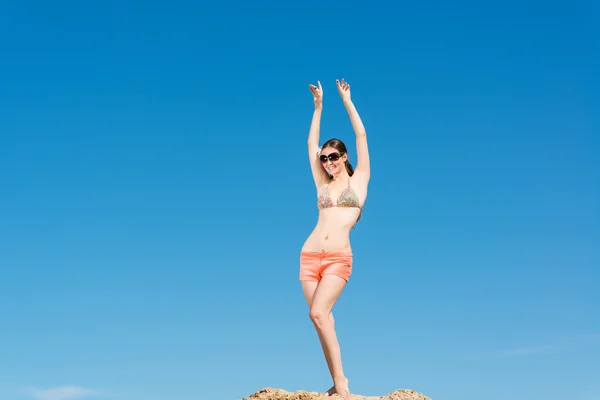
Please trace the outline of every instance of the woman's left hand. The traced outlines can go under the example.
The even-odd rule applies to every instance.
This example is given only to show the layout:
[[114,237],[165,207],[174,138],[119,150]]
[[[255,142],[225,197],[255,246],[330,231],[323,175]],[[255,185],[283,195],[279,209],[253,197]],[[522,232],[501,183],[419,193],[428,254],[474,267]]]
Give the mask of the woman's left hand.
[[336,80],[336,84],[341,97],[343,101],[350,101],[351,97],[350,89],[350,85],[342,78],[341,82],[338,80]]

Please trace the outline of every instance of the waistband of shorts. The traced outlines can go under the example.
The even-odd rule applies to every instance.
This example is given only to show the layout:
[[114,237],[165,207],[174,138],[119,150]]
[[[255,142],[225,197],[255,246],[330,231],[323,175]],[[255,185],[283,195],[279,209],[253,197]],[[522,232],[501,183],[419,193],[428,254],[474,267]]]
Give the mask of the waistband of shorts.
[[303,256],[323,257],[325,256],[329,257],[334,256],[350,257],[354,254],[350,251],[328,251],[322,250],[320,251],[302,251],[299,253]]

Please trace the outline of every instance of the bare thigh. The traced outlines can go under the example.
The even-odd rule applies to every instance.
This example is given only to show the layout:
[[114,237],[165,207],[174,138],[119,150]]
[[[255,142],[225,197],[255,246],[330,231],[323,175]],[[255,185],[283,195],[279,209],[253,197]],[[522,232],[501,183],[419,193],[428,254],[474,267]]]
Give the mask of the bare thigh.
[[320,282],[312,281],[302,281],[302,289],[309,308],[312,307],[312,303],[314,296],[316,290],[319,283]]
[[321,303],[320,307],[327,309],[329,309],[329,318],[331,322],[335,323],[332,310],[333,306],[339,297],[346,283],[344,280],[332,275],[325,275],[321,281],[322,282],[308,281],[302,281],[302,289],[309,308],[312,309],[315,296],[319,287],[321,287],[319,303]]
[[343,279],[335,275],[325,274],[311,297],[311,309],[314,308],[323,312],[331,313],[334,306],[342,292],[347,282]]

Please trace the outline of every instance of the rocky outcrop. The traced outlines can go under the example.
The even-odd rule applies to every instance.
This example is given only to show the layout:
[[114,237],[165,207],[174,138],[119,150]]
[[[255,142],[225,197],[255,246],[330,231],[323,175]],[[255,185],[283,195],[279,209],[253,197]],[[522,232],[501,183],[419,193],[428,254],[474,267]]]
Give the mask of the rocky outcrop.
[[[290,392],[281,389],[265,388],[241,400],[337,400],[341,399],[338,395],[328,396],[326,394],[315,392],[302,391]],[[362,396],[358,394],[351,394],[351,400],[434,400],[414,390],[400,389],[386,395],[380,396]]]

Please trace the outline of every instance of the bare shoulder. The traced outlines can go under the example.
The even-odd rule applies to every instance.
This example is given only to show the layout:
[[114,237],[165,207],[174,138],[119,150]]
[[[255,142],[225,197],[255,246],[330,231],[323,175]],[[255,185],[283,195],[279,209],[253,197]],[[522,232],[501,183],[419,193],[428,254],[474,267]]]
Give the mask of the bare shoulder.
[[368,193],[368,188],[370,179],[370,175],[358,169],[353,172],[352,179],[352,185],[355,190],[360,198],[362,204],[365,201]]
[[320,182],[316,186],[316,191],[317,195],[321,194],[325,189],[328,185],[329,181],[324,180]]
[[367,189],[370,181],[370,174],[366,172],[359,169],[356,169],[352,175],[352,179],[353,185],[355,185],[362,188]]

